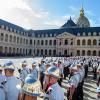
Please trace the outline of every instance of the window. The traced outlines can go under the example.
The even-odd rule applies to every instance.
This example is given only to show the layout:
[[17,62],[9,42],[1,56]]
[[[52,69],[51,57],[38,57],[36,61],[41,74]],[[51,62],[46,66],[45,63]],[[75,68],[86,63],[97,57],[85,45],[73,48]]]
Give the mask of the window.
[[43,49],[41,49],[41,56],[43,56]]
[[6,34],[5,37],[5,41],[8,42],[8,34]]
[[91,45],[91,40],[89,39],[87,44],[90,45]]
[[80,36],[80,33],[77,33],[77,36]]
[[49,40],[49,45],[52,45],[52,40]]
[[19,43],[19,37],[17,37],[17,43]]
[[40,45],[40,41],[38,39],[37,41],[37,45]]
[[52,37],[52,34],[50,34],[50,37]]
[[30,41],[30,45],[32,45],[32,38]]
[[66,38],[65,43],[65,45],[68,45],[68,40]]
[[52,52],[51,54],[51,50],[49,50],[49,56],[51,56]]
[[46,34],[46,37],[48,37],[48,34]]
[[22,44],[22,38],[20,38],[20,44]]
[[10,42],[12,42],[12,35],[10,35]]
[[41,45],[44,45],[44,41],[42,39],[41,41]]
[[13,39],[15,40],[13,40],[15,44],[16,40],[16,36],[15,35]]
[[73,45],[73,39],[71,39],[71,41],[70,45]]
[[45,55],[47,55],[47,49],[45,49]]
[[56,45],[56,41],[55,39],[53,44]]
[[85,32],[83,32],[83,36],[85,36]]
[[88,36],[91,36],[91,33],[89,31]]
[[80,45],[80,40],[77,40],[77,45]]
[[80,50],[77,50],[77,56],[80,56]]
[[94,49],[93,54],[93,56],[96,56],[96,51]]
[[56,50],[53,50],[53,56],[56,56]]
[[94,31],[93,36],[96,36],[96,32],[95,33]]
[[82,50],[82,56],[85,56],[85,50]]
[[26,46],[28,44],[28,40],[26,38]]
[[45,40],[45,45],[48,45],[48,40]]
[[98,45],[100,45],[100,41],[99,39]]
[[4,39],[4,35],[5,34],[1,33],[1,41],[5,40]]
[[82,45],[86,45],[86,42],[84,38],[82,41]]
[[97,40],[95,38],[93,41],[93,45],[97,45]]
[[87,52],[87,56],[90,56],[91,55],[91,51],[89,49]]
[[35,39],[34,41],[34,46],[35,44]]

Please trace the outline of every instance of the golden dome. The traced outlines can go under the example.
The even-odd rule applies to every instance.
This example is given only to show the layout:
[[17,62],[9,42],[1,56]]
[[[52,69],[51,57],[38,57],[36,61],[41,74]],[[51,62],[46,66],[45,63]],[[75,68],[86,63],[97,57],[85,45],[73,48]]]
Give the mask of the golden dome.
[[90,27],[90,23],[87,17],[84,16],[84,12],[83,5],[80,11],[80,15],[77,21],[77,25],[80,27]]

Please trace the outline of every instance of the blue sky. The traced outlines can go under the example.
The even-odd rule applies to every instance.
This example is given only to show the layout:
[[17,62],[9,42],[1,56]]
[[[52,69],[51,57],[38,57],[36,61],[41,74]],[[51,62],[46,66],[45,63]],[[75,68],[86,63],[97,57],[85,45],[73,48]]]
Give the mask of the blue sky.
[[64,24],[69,18],[71,16],[74,21],[75,22],[76,22],[78,17],[79,17],[79,12],[82,5],[83,4],[84,9],[86,17],[88,17],[89,20],[91,24],[91,26],[100,26],[100,12],[99,14],[100,5],[99,7],[100,0],[0,0],[0,18],[8,21],[23,27],[29,29],[45,29],[58,28]]

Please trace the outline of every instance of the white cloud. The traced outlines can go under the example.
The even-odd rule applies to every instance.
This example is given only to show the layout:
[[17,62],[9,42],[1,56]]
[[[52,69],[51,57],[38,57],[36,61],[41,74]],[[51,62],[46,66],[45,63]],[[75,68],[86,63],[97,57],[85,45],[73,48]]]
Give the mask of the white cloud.
[[[26,28],[34,28],[32,29],[37,28],[39,27],[40,29],[42,25],[41,24],[43,20],[48,19],[49,12],[39,9],[32,9],[28,3],[28,0],[27,1],[25,0],[0,0],[0,18],[6,20],[10,22]],[[33,0],[33,2],[34,4],[36,0]]]

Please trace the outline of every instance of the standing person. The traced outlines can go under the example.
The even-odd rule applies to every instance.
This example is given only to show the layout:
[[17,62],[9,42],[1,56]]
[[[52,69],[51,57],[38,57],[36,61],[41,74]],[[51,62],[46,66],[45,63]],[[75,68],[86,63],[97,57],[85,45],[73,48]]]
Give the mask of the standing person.
[[[49,84],[50,79],[49,81],[49,75],[45,75],[43,85],[43,90],[46,92],[48,88]],[[45,65],[46,66],[46,70],[50,67],[50,63],[47,62]]]
[[0,64],[0,100],[5,100],[5,96],[4,85],[6,82],[6,78],[2,73],[3,69]]
[[30,75],[30,72],[28,68],[27,69],[27,65],[26,61],[23,61],[22,64],[22,68],[20,72],[20,78],[22,82],[22,86],[23,86],[25,79],[26,78],[29,73]]
[[44,100],[64,100],[64,93],[62,89],[59,85],[58,82],[57,82],[60,77],[60,70],[56,67],[50,67],[50,69],[49,67],[45,73],[47,75],[49,75],[49,81],[50,79],[49,83],[51,84],[48,88],[47,93],[45,95]]
[[20,100],[37,100],[37,97],[40,96],[41,91],[40,88],[41,86],[39,81],[34,79],[30,76],[27,76],[25,80],[24,84],[22,88],[22,94],[20,96]]
[[32,65],[31,76],[36,80],[38,80],[38,69],[36,67],[36,62],[33,62]]
[[77,91],[77,87],[79,83],[80,77],[77,73],[77,67],[76,66],[71,68],[70,69],[70,70],[72,74],[68,82],[69,86],[68,92],[67,95],[68,100],[79,100],[78,97]]
[[21,84],[21,81],[14,76],[14,72],[15,68],[13,63],[10,61],[9,61],[5,63],[4,66],[4,71],[6,78],[6,82],[4,86],[5,90],[6,98],[6,100],[18,100],[20,92],[19,88],[18,87],[19,84]]
[[98,82],[97,80],[97,86],[100,86],[100,64],[99,67],[97,69],[97,78]]
[[44,75],[46,68],[44,62],[46,61],[42,60],[41,59],[40,71],[40,81],[42,89],[43,89],[43,85],[44,79],[45,73]]
[[59,59],[58,63],[58,67],[60,71],[60,77],[58,81],[58,83],[61,87],[62,85],[63,73],[63,65],[61,61]]

